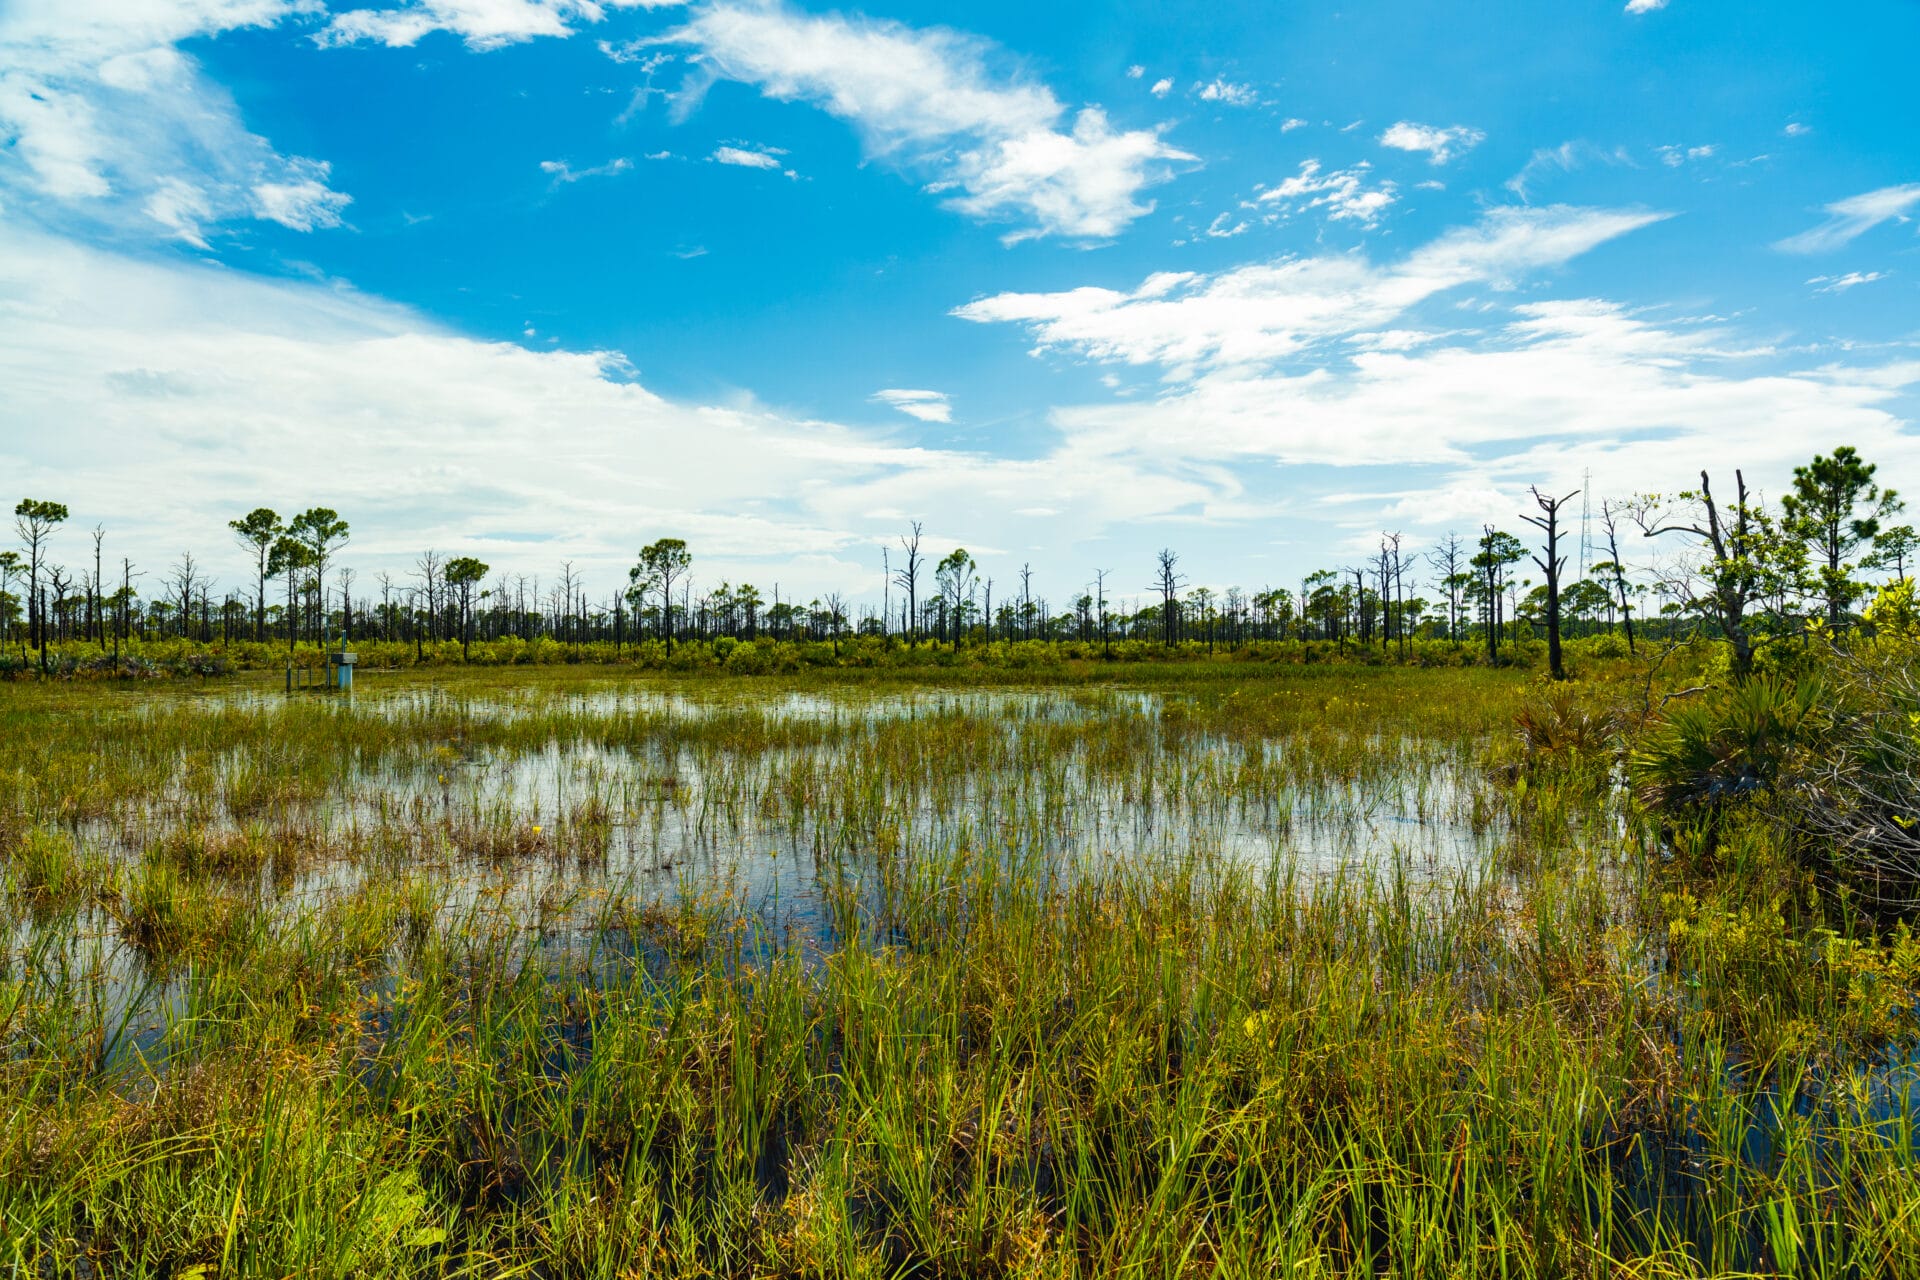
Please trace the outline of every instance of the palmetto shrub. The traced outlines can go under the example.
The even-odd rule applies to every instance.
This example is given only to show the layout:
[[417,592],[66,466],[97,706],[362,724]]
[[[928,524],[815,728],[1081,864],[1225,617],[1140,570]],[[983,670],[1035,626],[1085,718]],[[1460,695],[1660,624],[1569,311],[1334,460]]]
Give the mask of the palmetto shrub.
[[1819,726],[1819,687],[1811,681],[1791,682],[1763,676],[1689,700],[1670,702],[1640,736],[1629,753],[1627,766],[1636,798],[1648,808],[1670,816],[1704,816],[1706,812],[1772,789],[1793,752],[1813,741]]

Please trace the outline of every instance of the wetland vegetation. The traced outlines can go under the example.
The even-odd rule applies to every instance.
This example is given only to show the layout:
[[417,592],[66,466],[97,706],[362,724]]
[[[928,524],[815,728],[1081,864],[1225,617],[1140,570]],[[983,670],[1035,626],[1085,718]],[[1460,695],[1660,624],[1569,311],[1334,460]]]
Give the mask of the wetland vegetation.
[[[1,687],[5,953],[0,965],[0,1219],[10,1274],[41,1276],[1893,1275],[1920,1257],[1912,1055],[1920,950],[1900,922],[1898,864],[1809,848],[1799,805],[1837,753],[1896,760],[1919,722],[1890,627],[1805,699],[1778,678],[1666,701],[1712,677],[1719,645],[1678,651],[1659,669],[1580,656],[1566,685],[1515,669],[1193,664],[815,673],[742,681],[586,667],[371,675],[351,697],[294,693],[243,676],[192,686],[45,682]],[[1830,828],[1869,850],[1858,803],[1829,806]]]

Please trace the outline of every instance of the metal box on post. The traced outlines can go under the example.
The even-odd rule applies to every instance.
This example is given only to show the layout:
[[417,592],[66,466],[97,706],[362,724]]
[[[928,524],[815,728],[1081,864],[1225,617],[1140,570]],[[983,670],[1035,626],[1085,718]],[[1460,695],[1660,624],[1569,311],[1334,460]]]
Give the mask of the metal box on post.
[[333,670],[333,683],[337,690],[344,692],[351,692],[353,687],[353,674],[357,659],[357,653],[342,650],[328,654],[328,661]]

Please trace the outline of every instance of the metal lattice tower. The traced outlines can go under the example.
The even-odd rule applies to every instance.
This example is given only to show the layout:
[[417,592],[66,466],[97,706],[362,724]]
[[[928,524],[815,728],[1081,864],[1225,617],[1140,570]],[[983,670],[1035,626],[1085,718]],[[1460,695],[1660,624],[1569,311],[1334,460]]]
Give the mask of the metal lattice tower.
[[1591,528],[1591,473],[1590,468],[1583,471],[1581,539],[1580,543],[1579,580],[1585,580],[1593,560],[1592,552],[1593,548]]

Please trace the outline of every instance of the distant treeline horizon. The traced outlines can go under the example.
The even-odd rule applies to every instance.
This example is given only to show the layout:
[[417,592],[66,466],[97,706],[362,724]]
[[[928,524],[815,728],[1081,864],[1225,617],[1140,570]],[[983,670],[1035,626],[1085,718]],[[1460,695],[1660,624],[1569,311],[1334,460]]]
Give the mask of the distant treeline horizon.
[[[1917,541],[1912,526],[1894,523],[1905,503],[1852,448],[1844,445],[1795,469],[1792,489],[1775,505],[1754,498],[1737,470],[1731,496],[1714,494],[1708,472],[1691,491],[1569,504],[1581,491],[1552,495],[1533,490],[1527,537],[1490,525],[1418,548],[1393,531],[1362,561],[1314,570],[1292,587],[1192,586],[1178,550],[1165,548],[1135,576],[1100,568],[1081,592],[1060,601],[1034,591],[1031,563],[1009,583],[984,575],[964,547],[937,554],[916,522],[881,554],[879,598],[850,602],[841,591],[809,596],[695,577],[695,549],[670,536],[642,546],[624,582],[592,587],[569,561],[547,576],[499,570],[473,556],[424,551],[407,574],[363,577],[344,561],[352,526],[338,511],[317,506],[285,518],[265,506],[230,519],[223,530],[253,562],[252,581],[220,585],[189,550],[163,569],[142,570],[131,557],[106,558],[107,529],[96,524],[75,549],[68,508],[54,499],[23,498],[14,509],[18,546],[0,552],[0,629],[7,670],[33,665],[50,674],[52,651],[80,644],[119,656],[122,647],[169,639],[204,646],[410,644],[420,657],[446,643],[493,645],[503,641],[625,648],[771,640],[839,645],[859,637],[959,648],[1017,641],[1073,642],[1136,649],[1141,642],[1233,650],[1268,641],[1320,641],[1406,653],[1419,641],[1472,645],[1497,662],[1502,648],[1544,637],[1553,674],[1562,675],[1561,639],[1616,633],[1630,652],[1642,635],[1701,629],[1730,642],[1735,673],[1750,671],[1757,648],[1774,638],[1852,627],[1878,583],[1906,581]],[[1651,544],[1669,557],[1633,565],[1628,551]],[[1576,542],[1580,569],[1567,570]]]

